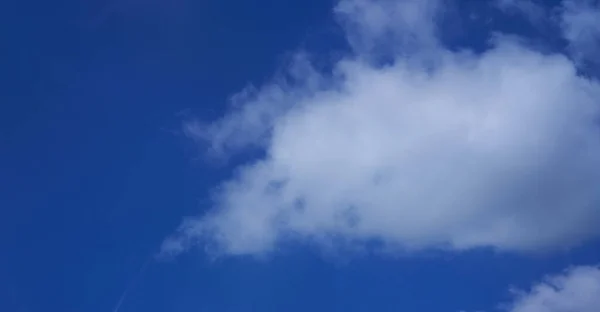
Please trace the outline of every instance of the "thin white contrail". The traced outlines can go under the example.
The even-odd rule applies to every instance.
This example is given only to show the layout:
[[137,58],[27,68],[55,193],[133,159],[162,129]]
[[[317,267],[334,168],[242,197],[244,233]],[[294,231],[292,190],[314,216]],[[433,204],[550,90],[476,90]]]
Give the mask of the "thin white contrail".
[[153,256],[150,256],[144,263],[140,269],[137,275],[134,276],[130,281],[117,302],[112,312],[118,312],[121,306],[122,305],[131,289],[135,286],[136,283],[141,277],[150,263],[154,258]]

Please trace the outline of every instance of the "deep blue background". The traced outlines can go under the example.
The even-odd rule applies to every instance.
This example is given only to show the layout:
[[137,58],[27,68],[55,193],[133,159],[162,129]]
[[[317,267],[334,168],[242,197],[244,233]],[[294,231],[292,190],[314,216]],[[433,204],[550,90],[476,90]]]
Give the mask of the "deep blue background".
[[[211,261],[196,252],[166,263],[151,262],[142,276],[137,276],[142,265],[186,215],[196,214],[207,208],[206,192],[227,175],[230,168],[203,163],[199,149],[180,134],[181,121],[192,116],[210,121],[224,112],[227,97],[250,83],[261,84],[285,62],[287,54],[300,48],[320,52],[339,46],[340,34],[331,17],[332,1],[315,0],[207,1],[177,0],[68,1],[10,0],[0,3],[0,256],[0,311],[89,311],[111,311],[124,290],[134,282],[120,311],[443,311],[489,308],[508,297],[509,285],[526,285],[546,273],[559,271],[569,264],[592,263],[600,258],[593,245],[569,253],[535,258],[503,255],[480,251],[460,255],[418,256],[403,258],[355,256],[332,259],[299,247],[261,261],[246,258]],[[447,28],[450,45],[485,47],[486,29],[462,24]],[[524,34],[536,34],[524,23],[509,22],[497,17],[495,26]],[[473,1],[462,3],[458,14],[468,15],[473,8],[491,15],[489,8]]]

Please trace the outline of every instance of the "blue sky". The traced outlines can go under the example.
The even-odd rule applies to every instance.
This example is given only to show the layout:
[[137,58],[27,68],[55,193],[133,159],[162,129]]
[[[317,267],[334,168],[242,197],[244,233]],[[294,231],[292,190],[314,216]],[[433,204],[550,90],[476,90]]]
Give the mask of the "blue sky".
[[414,1],[410,0],[276,1],[48,1],[9,1],[0,6],[3,44],[0,130],[0,311],[149,311],[252,311],[593,312],[600,304],[600,192],[599,64],[594,56],[600,53],[600,3],[583,0],[543,1]]

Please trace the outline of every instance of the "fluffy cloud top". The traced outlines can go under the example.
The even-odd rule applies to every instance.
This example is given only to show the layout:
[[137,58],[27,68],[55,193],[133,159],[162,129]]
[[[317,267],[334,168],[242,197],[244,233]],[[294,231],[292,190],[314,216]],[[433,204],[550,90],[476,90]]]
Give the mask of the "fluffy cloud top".
[[[302,58],[292,69],[292,81],[276,80],[257,91],[236,97],[236,108],[221,120],[206,126],[188,125],[191,136],[207,141],[215,152],[229,153],[254,144],[265,149],[266,157],[245,164],[235,177],[217,188],[213,208],[206,214],[185,222],[178,233],[163,244],[163,252],[179,252],[199,240],[229,254],[254,254],[271,251],[281,242],[297,240],[328,244],[337,241],[356,243],[375,240],[391,247],[415,249],[440,247],[458,250],[479,247],[490,247],[506,250],[530,251],[571,246],[600,235],[600,86],[595,80],[578,75],[577,64],[564,55],[540,53],[509,37],[497,36],[493,46],[484,53],[454,52],[444,48],[436,37],[436,19],[442,7],[436,1],[343,0],[335,9],[355,53],[335,63],[333,73],[321,73]],[[373,61],[382,50],[394,60],[384,67]],[[514,312],[529,312],[525,303]]]
[[546,281],[534,286],[530,291],[521,294],[509,310],[511,312],[597,312],[600,306],[600,269],[596,267],[583,266],[574,268],[564,274],[550,277]]

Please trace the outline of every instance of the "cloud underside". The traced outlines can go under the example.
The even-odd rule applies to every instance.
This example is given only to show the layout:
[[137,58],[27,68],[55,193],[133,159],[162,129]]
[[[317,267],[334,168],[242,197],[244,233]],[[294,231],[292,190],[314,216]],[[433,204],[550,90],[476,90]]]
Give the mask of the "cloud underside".
[[[198,242],[223,254],[258,254],[271,251],[288,241],[309,242],[328,247],[376,241],[387,247],[405,250],[436,248],[456,250],[484,247],[515,251],[535,251],[573,246],[600,235],[600,137],[599,120],[600,86],[595,79],[579,76],[575,54],[590,53],[590,45],[569,55],[541,53],[527,46],[525,39],[496,35],[490,48],[482,53],[449,51],[438,40],[437,20],[444,9],[437,1],[342,0],[334,9],[354,53],[334,63],[333,71],[323,72],[312,66],[308,58],[298,57],[285,79],[276,79],[259,89],[235,96],[235,108],[220,120],[207,125],[187,124],[187,133],[208,143],[213,152],[223,154],[242,152],[248,147],[264,149],[266,157],[251,160],[237,169],[235,177],[216,188],[213,206],[208,213],[185,222],[178,233],[164,243],[162,251],[175,254]],[[534,296],[541,297],[551,290],[542,287]],[[532,312],[525,303],[514,312]]]
[[514,312],[596,312],[600,306],[600,269],[596,267],[583,266],[573,268],[561,274],[548,277],[545,281],[533,286],[528,292],[518,292],[517,297],[513,303],[505,311]]

